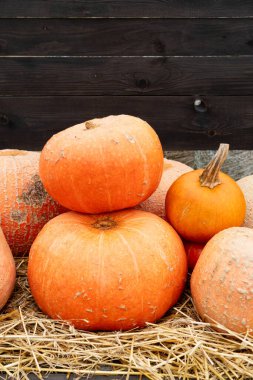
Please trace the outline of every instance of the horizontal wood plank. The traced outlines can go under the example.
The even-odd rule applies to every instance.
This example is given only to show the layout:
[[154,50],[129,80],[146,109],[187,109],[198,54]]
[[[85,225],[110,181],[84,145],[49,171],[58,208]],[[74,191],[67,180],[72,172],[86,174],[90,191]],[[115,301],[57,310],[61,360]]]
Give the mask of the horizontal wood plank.
[[253,96],[212,96],[204,98],[199,106],[194,106],[195,97],[189,96],[152,96],[148,97],[138,96],[103,97],[97,96],[77,97],[73,96],[61,97],[37,97],[17,98],[0,97],[0,148],[41,149],[45,142],[55,133],[77,123],[96,117],[101,117],[111,114],[119,114],[123,113],[138,116],[149,122],[156,129],[165,150],[216,149],[220,142],[230,143],[232,149],[252,149],[253,133]]
[[253,53],[253,19],[244,20],[238,19],[234,20],[228,19],[224,20],[202,19],[173,20],[163,19],[78,19],[9,19],[0,21],[0,55],[20,55],[24,56],[35,55],[49,55],[58,56],[62,55],[113,56],[127,55],[136,56],[169,55],[229,55],[238,54],[249,55]]
[[118,57],[95,57],[69,57],[67,58],[0,58],[0,95],[6,96],[55,95],[185,95],[199,94],[240,95],[253,95],[253,72],[252,57],[170,57],[142,58],[130,57],[126,58]]
[[253,17],[253,4],[252,0],[204,0],[129,0],[125,1],[119,0],[77,0],[73,1],[61,0],[2,0],[0,17],[57,17],[61,18],[70,17],[152,17],[165,18],[214,17]]

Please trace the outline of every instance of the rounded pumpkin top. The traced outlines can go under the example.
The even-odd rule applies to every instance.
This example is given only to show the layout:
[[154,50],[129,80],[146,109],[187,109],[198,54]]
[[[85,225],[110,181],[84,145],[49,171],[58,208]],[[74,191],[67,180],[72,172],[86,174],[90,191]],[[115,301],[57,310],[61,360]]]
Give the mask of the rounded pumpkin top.
[[39,152],[34,152],[22,150],[14,149],[4,149],[0,151],[0,157],[3,156],[9,157],[13,157],[14,156],[18,158],[18,156],[23,156],[29,154],[34,154],[32,153],[39,154]]
[[72,210],[88,213],[96,213],[116,210],[135,206],[148,197],[154,192],[158,185],[161,177],[163,165],[163,153],[160,141],[154,130],[144,121],[136,117],[125,115],[117,115],[88,121],[74,126],[60,132],[52,137],[43,148],[40,161],[40,175],[43,183],[49,194],[61,204]]

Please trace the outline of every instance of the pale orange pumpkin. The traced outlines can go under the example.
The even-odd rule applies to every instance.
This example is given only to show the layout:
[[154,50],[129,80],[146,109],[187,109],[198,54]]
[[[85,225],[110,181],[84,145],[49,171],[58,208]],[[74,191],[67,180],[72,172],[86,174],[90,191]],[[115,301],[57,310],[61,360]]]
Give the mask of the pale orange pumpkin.
[[154,193],[146,200],[136,207],[141,210],[151,212],[165,219],[165,201],[167,192],[170,187],[175,180],[183,174],[193,170],[189,166],[177,161],[164,158],[163,172],[162,175],[161,180],[158,187]]
[[231,177],[219,171],[228,153],[228,144],[222,144],[214,157],[205,169],[198,169],[182,175],[174,182],[168,191],[166,198],[166,215],[169,222],[184,239],[189,241],[205,243],[214,235],[220,231],[230,227],[242,225],[245,216],[246,206],[245,200],[242,191],[236,182]]
[[94,119],[67,129],[53,136],[47,143],[43,149],[40,161],[40,174],[43,184],[51,196],[61,204],[69,209],[86,213],[97,213],[127,208],[135,206],[150,196],[156,189],[160,181],[163,165],[163,153],[161,144],[155,131],[144,121],[136,117],[125,115],[118,115],[98,119]]
[[16,272],[15,264],[12,253],[10,249],[3,233],[2,229],[0,227],[0,308],[1,310],[8,300],[15,286]]
[[237,332],[246,332],[247,328],[253,330],[253,230],[245,227],[234,227],[222,231],[217,234],[207,243],[202,252],[193,271],[191,278],[191,292],[195,307],[201,318],[211,323],[216,322],[223,325],[214,327],[223,330],[221,326]]
[[61,212],[66,210],[54,201],[47,193],[44,188],[38,174],[40,152],[34,152],[15,150],[0,150],[0,214],[1,226],[13,254],[15,255],[28,253],[31,245],[38,233],[46,222]]
[[182,240],[170,225],[156,215],[133,209],[108,214],[90,215],[69,212],[56,217],[46,224],[31,247],[28,266],[28,277],[31,290],[36,302],[43,312],[55,319],[67,320],[78,328],[88,330],[123,330],[145,326],[145,322],[154,322],[164,315],[167,310],[176,303],[184,288],[187,272],[187,262]]
[[246,227],[253,228],[253,175],[250,175],[245,177],[238,180],[237,183],[240,187],[244,195],[246,202],[246,213],[243,225]]

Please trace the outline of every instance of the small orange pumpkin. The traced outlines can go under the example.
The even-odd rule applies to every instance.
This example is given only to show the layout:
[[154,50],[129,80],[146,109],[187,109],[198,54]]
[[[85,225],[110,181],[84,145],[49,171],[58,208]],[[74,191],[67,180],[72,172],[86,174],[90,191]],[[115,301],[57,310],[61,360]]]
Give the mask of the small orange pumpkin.
[[52,137],[43,148],[40,161],[40,174],[43,184],[50,195],[61,204],[71,210],[87,213],[98,213],[117,210],[135,206],[150,196],[156,189],[161,179],[163,164],[163,150],[157,134],[146,122],[136,117],[125,115],[118,115],[98,119],[94,119],[72,127],[60,132]]
[[167,192],[170,187],[175,180],[183,174],[192,170],[193,169],[186,165],[180,162],[173,160],[169,160],[164,157],[164,161],[162,177],[158,187],[154,193],[146,200],[136,207],[144,211],[151,212],[165,219],[165,201]]
[[[202,319],[212,323],[217,322],[229,329],[238,332],[246,332],[247,328],[253,330],[253,244],[253,230],[245,227],[234,227],[222,231],[217,234],[207,243],[202,252],[193,271],[191,278],[191,292],[196,309]],[[215,328],[220,328],[216,324]]]
[[12,253],[10,249],[3,233],[2,229],[0,227],[0,308],[1,310],[8,300],[15,286],[16,272],[15,264]]
[[38,233],[46,222],[61,212],[66,210],[54,201],[46,192],[40,179],[38,173],[40,152],[34,152],[15,150],[0,150],[0,214],[1,226],[13,254],[15,255],[28,253],[31,245]]
[[184,288],[187,272],[187,262],[182,240],[170,225],[156,215],[133,209],[108,214],[88,215],[69,212],[56,217],[45,225],[33,244],[30,251],[28,267],[28,277],[31,290],[36,302],[43,312],[55,319],[62,319],[70,322],[78,328],[88,330],[123,330],[145,326],[145,322],[153,322],[159,319],[170,307],[176,303]]
[[207,242],[211,237],[220,231],[229,227],[242,225],[244,219],[246,208],[245,200],[242,191],[236,182],[231,177],[219,171],[228,153],[228,144],[221,144],[219,150],[205,169],[198,169],[182,175],[174,182],[168,191],[166,198],[166,215],[169,222],[185,240],[203,243]]

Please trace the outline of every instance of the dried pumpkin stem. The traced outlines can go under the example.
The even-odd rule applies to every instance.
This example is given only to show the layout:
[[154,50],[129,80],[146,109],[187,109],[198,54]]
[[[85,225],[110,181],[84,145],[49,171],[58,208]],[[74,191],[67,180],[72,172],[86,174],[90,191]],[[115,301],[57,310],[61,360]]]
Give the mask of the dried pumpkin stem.
[[85,127],[87,130],[91,129],[95,129],[95,128],[99,127],[99,125],[96,121],[95,123],[95,120],[90,120],[85,122]]
[[95,228],[102,230],[107,230],[112,228],[116,226],[117,225],[116,221],[112,218],[107,216],[103,217],[100,217],[91,225]]
[[220,144],[219,148],[216,153],[207,166],[199,178],[201,186],[205,186],[210,188],[211,189],[222,183],[219,177],[219,173],[222,166],[227,157],[229,149],[229,144]]

